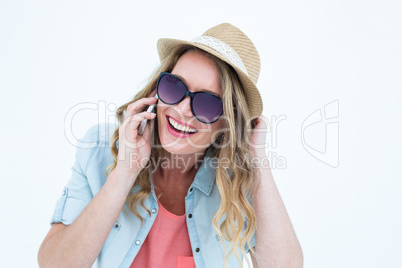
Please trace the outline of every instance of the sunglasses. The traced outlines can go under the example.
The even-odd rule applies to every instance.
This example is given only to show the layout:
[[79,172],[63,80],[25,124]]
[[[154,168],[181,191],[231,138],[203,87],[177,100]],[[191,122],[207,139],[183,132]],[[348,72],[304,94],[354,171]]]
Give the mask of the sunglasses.
[[162,72],[159,77],[157,83],[156,87],[158,96],[161,101],[166,104],[173,105],[178,103],[182,101],[186,96],[190,96],[191,100],[191,109],[194,116],[201,122],[207,124],[211,124],[215,122],[222,116],[223,112],[223,103],[221,98],[211,93],[202,91],[192,92],[189,91],[185,83],[178,77],[170,73],[166,72]]

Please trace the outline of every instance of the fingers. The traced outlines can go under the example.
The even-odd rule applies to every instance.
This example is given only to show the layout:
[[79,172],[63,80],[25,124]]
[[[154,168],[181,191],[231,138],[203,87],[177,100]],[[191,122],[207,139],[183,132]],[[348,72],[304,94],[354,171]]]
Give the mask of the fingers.
[[128,105],[126,112],[125,117],[126,118],[132,115],[137,114],[143,109],[145,105],[150,105],[155,104],[156,100],[156,98],[152,97],[148,98],[143,98],[135,102]]
[[154,113],[152,113],[144,111],[145,112],[143,112],[129,116],[126,118],[123,124],[126,127],[130,126],[130,129],[137,129],[142,120],[146,119],[150,120],[154,118],[157,115]]

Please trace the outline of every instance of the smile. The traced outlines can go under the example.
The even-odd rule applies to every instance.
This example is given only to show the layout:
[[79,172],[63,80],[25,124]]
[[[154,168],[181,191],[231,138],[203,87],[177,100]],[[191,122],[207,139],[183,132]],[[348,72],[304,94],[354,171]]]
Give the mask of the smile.
[[181,124],[170,116],[166,116],[167,118],[168,124],[168,129],[171,134],[177,137],[187,137],[194,134],[198,132],[195,128]]

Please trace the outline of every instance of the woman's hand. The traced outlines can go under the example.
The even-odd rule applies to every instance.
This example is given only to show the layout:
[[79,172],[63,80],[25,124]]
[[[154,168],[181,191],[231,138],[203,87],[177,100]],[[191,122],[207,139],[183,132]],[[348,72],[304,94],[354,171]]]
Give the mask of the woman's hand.
[[[150,105],[154,104],[157,100],[155,97],[156,89],[151,92],[148,98],[143,98],[130,104],[127,108],[124,121],[119,128],[119,148],[117,164],[115,169],[119,170],[119,174],[123,176],[127,176],[134,181],[141,170],[142,170],[149,160],[151,151],[151,133],[154,126],[154,119],[157,114],[144,111]],[[138,134],[139,125],[143,119],[148,119],[146,127],[142,136]]]
[[249,147],[253,164],[257,171],[258,175],[254,178],[255,180],[252,192],[253,197],[259,187],[261,178],[261,174],[265,168],[269,167],[270,165],[265,149],[266,145],[266,138],[267,128],[269,124],[268,120],[262,115],[261,115],[255,119],[252,125],[254,125],[251,131],[251,135],[250,140]]
[[262,115],[261,115],[255,119],[254,120],[255,125],[251,132],[250,145],[249,143],[251,155],[252,157],[265,158],[266,156],[265,147],[267,128],[269,124],[268,120]]

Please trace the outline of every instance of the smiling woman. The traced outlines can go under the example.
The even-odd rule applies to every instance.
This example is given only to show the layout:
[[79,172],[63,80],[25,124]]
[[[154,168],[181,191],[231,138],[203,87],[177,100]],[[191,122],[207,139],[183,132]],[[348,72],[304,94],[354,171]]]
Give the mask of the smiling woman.
[[[249,201],[250,193],[253,184],[251,164],[247,155],[248,150],[246,140],[251,138],[244,127],[250,117],[250,110],[242,110],[245,106],[239,107],[239,103],[246,102],[242,87],[234,69],[224,61],[194,46],[184,45],[173,48],[172,54],[162,61],[161,69],[157,71],[153,80],[158,81],[157,86],[151,82],[146,97],[156,88],[159,97],[155,120],[155,142],[151,152],[151,159],[166,159],[177,164],[171,164],[169,169],[150,165],[158,161],[150,161],[136,179],[141,190],[130,194],[127,201],[132,213],[136,214],[135,208],[142,200],[146,201],[148,195],[154,191],[161,205],[176,215],[183,215],[188,211],[187,224],[180,230],[185,230],[189,242],[193,236],[194,254],[187,255],[194,258],[194,264],[211,263],[205,267],[217,264],[216,253],[224,253],[229,246],[237,250],[230,251],[233,256],[228,263],[229,267],[241,266],[242,258],[240,252],[254,247],[255,239],[255,216]],[[197,109],[196,99],[188,96],[179,98],[176,104],[167,104],[174,91],[180,91],[181,87],[196,95],[207,92],[216,99],[218,95],[224,98],[216,103],[210,101],[203,104],[209,108],[205,111],[216,110],[215,106],[223,107],[223,115],[212,119],[206,124],[198,118],[206,119],[205,114],[194,113]],[[140,266],[151,263],[150,267],[157,267],[157,263],[169,263],[163,254],[152,254],[152,252],[165,252],[174,255],[170,246],[168,251],[157,248],[154,244],[154,250],[146,250],[148,246],[141,248],[132,263]],[[220,160],[228,159],[229,165],[215,168],[204,158]],[[170,73],[176,77],[170,84],[161,84],[160,73]],[[186,126],[196,129],[194,133],[182,134],[178,129]],[[216,186],[211,189],[200,188],[201,191],[189,192],[193,185],[196,189],[198,183],[207,187]],[[198,235],[191,230],[198,230],[204,225],[209,226],[209,230]],[[194,208],[204,203],[205,194],[209,195],[210,206]],[[197,204],[186,203],[186,198],[200,198]],[[118,114],[126,110],[131,102],[117,109]],[[199,177],[204,171],[210,174],[205,178]],[[179,167],[177,161],[186,163],[185,167]],[[224,237],[240,237],[236,240],[224,239]],[[117,141],[119,132],[115,131],[114,140]],[[144,242],[146,246],[152,239],[147,238]],[[226,261],[222,256],[221,261],[222,267]],[[149,236],[156,232],[151,228]],[[251,245],[246,245],[247,239],[250,239]],[[238,159],[243,159],[246,163],[240,163]],[[241,164],[246,170],[239,169]],[[240,262],[235,258],[237,253]],[[165,95],[160,93],[166,89]],[[201,254],[197,250],[204,249]],[[218,222],[224,223],[218,227]],[[215,179],[215,182],[206,178]],[[171,65],[165,67],[164,63]],[[199,163],[204,163],[201,168]],[[148,258],[150,253],[153,258]],[[203,191],[207,192],[199,196]]]
[[[263,130],[262,101],[256,85],[259,76],[260,62],[257,51],[250,39],[239,29],[225,22],[208,30],[202,36],[189,41],[173,39],[159,39],[158,48],[161,64],[151,76],[149,83],[129,102],[121,106],[117,111],[119,123],[111,137],[100,135],[97,125],[88,131],[80,143],[96,142],[99,146],[92,148],[78,148],[73,174],[56,206],[55,212],[51,220],[52,227],[41,246],[38,257],[40,266],[74,266],[85,267],[93,264],[96,259],[100,267],[242,267],[243,259],[247,252],[251,253],[254,266],[267,267],[272,263],[276,265],[289,264],[293,267],[300,266],[301,250],[287,217],[269,218],[263,210],[272,211],[272,215],[287,215],[279,197],[270,205],[263,199],[266,195],[259,188],[271,190],[276,197],[275,186],[269,188],[261,181],[270,174],[254,164],[254,160],[264,158],[264,152],[255,145],[265,144],[265,136],[249,129]],[[142,136],[138,134],[138,126],[143,119],[150,120]],[[156,103],[156,113],[145,112],[148,106]],[[274,232],[270,231],[273,226],[281,226]],[[110,144],[110,149],[100,144]]]

